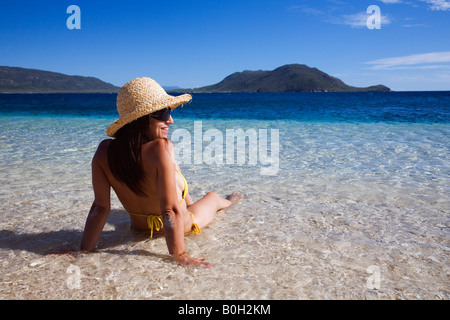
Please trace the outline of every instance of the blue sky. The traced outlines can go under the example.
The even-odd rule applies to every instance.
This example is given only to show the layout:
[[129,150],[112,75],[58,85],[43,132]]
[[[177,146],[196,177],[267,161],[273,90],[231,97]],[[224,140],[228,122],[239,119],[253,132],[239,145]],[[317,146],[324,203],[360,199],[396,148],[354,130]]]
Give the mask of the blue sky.
[[[233,72],[247,70],[272,70],[285,64],[298,63],[314,67],[341,79],[349,85],[362,86],[384,84],[397,91],[422,90],[450,90],[450,0],[303,0],[259,0],[133,1],[86,1],[80,0],[62,1],[18,1],[2,2],[0,9],[0,65],[34,68],[74,75],[93,76],[119,86],[136,77],[149,76],[165,86],[176,85],[187,89],[216,83]],[[66,11],[70,5],[78,5],[81,10],[81,29],[68,30],[66,22],[70,15]],[[370,16],[366,11],[371,4],[381,9],[381,29],[369,29],[365,23]]]

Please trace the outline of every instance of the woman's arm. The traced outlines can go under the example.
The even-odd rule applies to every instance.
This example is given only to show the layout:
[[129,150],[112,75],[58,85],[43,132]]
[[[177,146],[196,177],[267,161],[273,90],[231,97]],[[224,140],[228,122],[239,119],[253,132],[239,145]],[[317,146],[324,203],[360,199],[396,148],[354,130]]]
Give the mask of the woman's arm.
[[[172,145],[170,141],[169,144],[169,152],[171,156],[172,160],[175,164],[178,171],[179,170],[181,173],[181,170],[179,166],[176,162],[174,151],[173,144]],[[191,197],[189,193],[189,191],[186,195],[185,200],[187,207],[189,208],[190,205],[194,204],[194,202]]]
[[100,164],[102,157],[105,157],[105,145],[101,143],[92,161],[92,180],[95,198],[87,218],[83,235],[80,249],[84,251],[93,251],[102,231],[110,211],[110,190],[111,186]]
[[105,224],[107,217],[109,213],[109,209],[102,207],[96,205],[95,200],[91,208],[87,218],[83,235],[81,242],[80,250],[85,251],[92,251],[95,247],[96,244]]
[[210,264],[201,259],[197,259],[188,257],[185,252],[184,233],[184,218],[183,213],[178,203],[178,199],[176,186],[175,171],[174,163],[170,156],[170,141],[161,139],[156,146],[158,154],[156,161],[157,174],[158,180],[158,192],[160,204],[160,209],[163,219],[163,226],[164,234],[168,248],[170,254],[175,258],[177,262],[183,265],[200,265],[210,267]]

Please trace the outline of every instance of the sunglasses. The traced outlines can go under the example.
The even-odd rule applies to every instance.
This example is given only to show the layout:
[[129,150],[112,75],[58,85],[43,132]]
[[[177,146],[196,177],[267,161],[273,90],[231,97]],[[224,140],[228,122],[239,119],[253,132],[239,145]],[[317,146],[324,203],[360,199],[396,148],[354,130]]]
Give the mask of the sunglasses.
[[150,118],[151,117],[163,122],[168,121],[171,115],[171,107],[160,110],[159,110],[150,114]]

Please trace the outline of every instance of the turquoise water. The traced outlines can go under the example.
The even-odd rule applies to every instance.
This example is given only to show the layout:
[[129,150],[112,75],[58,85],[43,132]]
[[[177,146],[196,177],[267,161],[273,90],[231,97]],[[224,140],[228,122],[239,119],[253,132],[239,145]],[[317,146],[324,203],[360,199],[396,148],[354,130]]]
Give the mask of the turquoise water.
[[[0,95],[0,198],[2,205],[0,218],[1,298],[20,298],[169,299],[342,299],[449,299],[449,282],[450,96],[448,92],[422,93],[393,93],[244,94],[197,94],[189,105],[176,109],[169,136],[176,137],[177,156],[194,200],[213,190],[224,196],[236,190],[247,196],[240,204],[218,214],[214,222],[200,235],[186,237],[186,246],[191,255],[204,257],[215,266],[210,270],[177,267],[166,258],[167,252],[164,238],[148,240],[145,235],[130,233],[128,217],[113,193],[112,211],[95,253],[72,257],[46,255],[63,247],[77,247],[93,198],[90,177],[90,160],[108,125],[117,117],[114,105],[115,95]],[[255,133],[256,141],[247,136],[242,147],[233,144],[235,155],[227,161],[227,130]],[[264,132],[268,134],[266,160],[261,156],[259,143]],[[262,174],[261,168],[271,167],[278,169],[270,175]],[[70,281],[78,274],[80,282],[74,287]]]

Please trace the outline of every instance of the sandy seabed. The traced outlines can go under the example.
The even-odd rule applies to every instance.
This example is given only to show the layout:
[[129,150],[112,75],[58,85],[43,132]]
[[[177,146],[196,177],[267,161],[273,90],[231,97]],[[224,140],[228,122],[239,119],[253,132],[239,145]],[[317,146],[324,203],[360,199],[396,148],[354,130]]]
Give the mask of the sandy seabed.
[[[46,119],[48,123],[39,125],[29,119],[14,120],[3,118],[0,133],[1,162],[0,197],[2,204],[0,220],[0,299],[301,299],[448,299],[450,290],[449,257],[449,125],[336,124],[332,126],[322,123],[302,125],[285,130],[291,123],[270,124],[280,128],[280,170],[276,176],[262,176],[258,166],[218,165],[181,165],[194,200],[211,190],[223,196],[237,190],[247,195],[238,205],[218,213],[216,220],[199,235],[185,237],[189,255],[206,258],[214,267],[210,269],[177,266],[168,255],[164,237],[149,239],[147,235],[130,231],[128,216],[116,198],[112,198],[112,210],[95,252],[69,255],[54,255],[61,249],[78,248],[87,214],[93,199],[90,178],[90,161],[100,137],[97,131],[89,131],[95,121]],[[98,127],[105,127],[106,120],[95,120]]]

